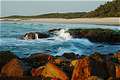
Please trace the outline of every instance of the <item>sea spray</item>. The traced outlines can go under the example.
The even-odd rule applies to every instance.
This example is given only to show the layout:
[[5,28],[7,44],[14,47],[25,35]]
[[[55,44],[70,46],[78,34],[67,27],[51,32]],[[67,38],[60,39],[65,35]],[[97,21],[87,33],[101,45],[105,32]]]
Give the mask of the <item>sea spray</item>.
[[70,40],[72,37],[69,32],[66,31],[69,29],[60,29],[60,30],[55,32],[56,38],[57,39],[66,40]]
[[37,32],[36,34],[35,32],[35,39],[39,39],[38,36]]
[[28,40],[28,35],[25,35],[24,40]]

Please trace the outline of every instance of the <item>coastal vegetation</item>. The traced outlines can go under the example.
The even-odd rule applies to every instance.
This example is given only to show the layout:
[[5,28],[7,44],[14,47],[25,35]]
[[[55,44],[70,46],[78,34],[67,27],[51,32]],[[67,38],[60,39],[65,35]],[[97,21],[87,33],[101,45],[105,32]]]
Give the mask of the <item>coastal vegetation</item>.
[[114,0],[110,2],[106,2],[104,5],[100,5],[99,7],[92,11],[88,12],[78,12],[64,13],[52,13],[39,15],[29,16],[14,15],[13,16],[3,17],[1,18],[63,18],[67,19],[76,18],[84,18],[99,17],[120,17],[120,0]]

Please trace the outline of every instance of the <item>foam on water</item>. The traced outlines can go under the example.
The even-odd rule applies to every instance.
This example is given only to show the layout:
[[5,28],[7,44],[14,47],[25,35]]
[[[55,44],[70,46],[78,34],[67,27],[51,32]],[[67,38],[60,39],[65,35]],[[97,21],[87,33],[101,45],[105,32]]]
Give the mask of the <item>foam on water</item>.
[[69,29],[60,29],[60,30],[55,32],[55,34],[56,34],[54,38],[57,40],[57,39],[60,40],[68,40],[72,39],[72,37],[69,32],[66,31]]

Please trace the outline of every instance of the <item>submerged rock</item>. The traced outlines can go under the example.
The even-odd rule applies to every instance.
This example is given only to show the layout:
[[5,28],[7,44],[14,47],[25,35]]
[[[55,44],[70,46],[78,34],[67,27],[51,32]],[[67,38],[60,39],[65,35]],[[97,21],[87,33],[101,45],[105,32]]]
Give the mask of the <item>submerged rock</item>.
[[28,40],[36,39],[43,38],[48,38],[49,36],[49,35],[45,33],[35,32],[28,32],[30,33],[26,33],[23,37],[23,39]]
[[23,68],[22,67],[22,62],[20,60],[16,59],[12,59],[11,61],[4,65],[2,69],[1,68],[1,72],[2,76],[15,77],[22,77],[24,72]]

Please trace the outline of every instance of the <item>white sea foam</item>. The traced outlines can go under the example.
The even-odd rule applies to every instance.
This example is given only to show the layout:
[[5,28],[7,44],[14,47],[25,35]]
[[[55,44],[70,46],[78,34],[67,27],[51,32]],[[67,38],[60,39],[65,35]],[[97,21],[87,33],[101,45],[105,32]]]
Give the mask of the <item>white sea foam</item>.
[[56,34],[55,39],[66,40],[70,40],[72,37],[68,31],[67,33],[67,29],[62,29],[60,30],[55,32],[55,36]]

